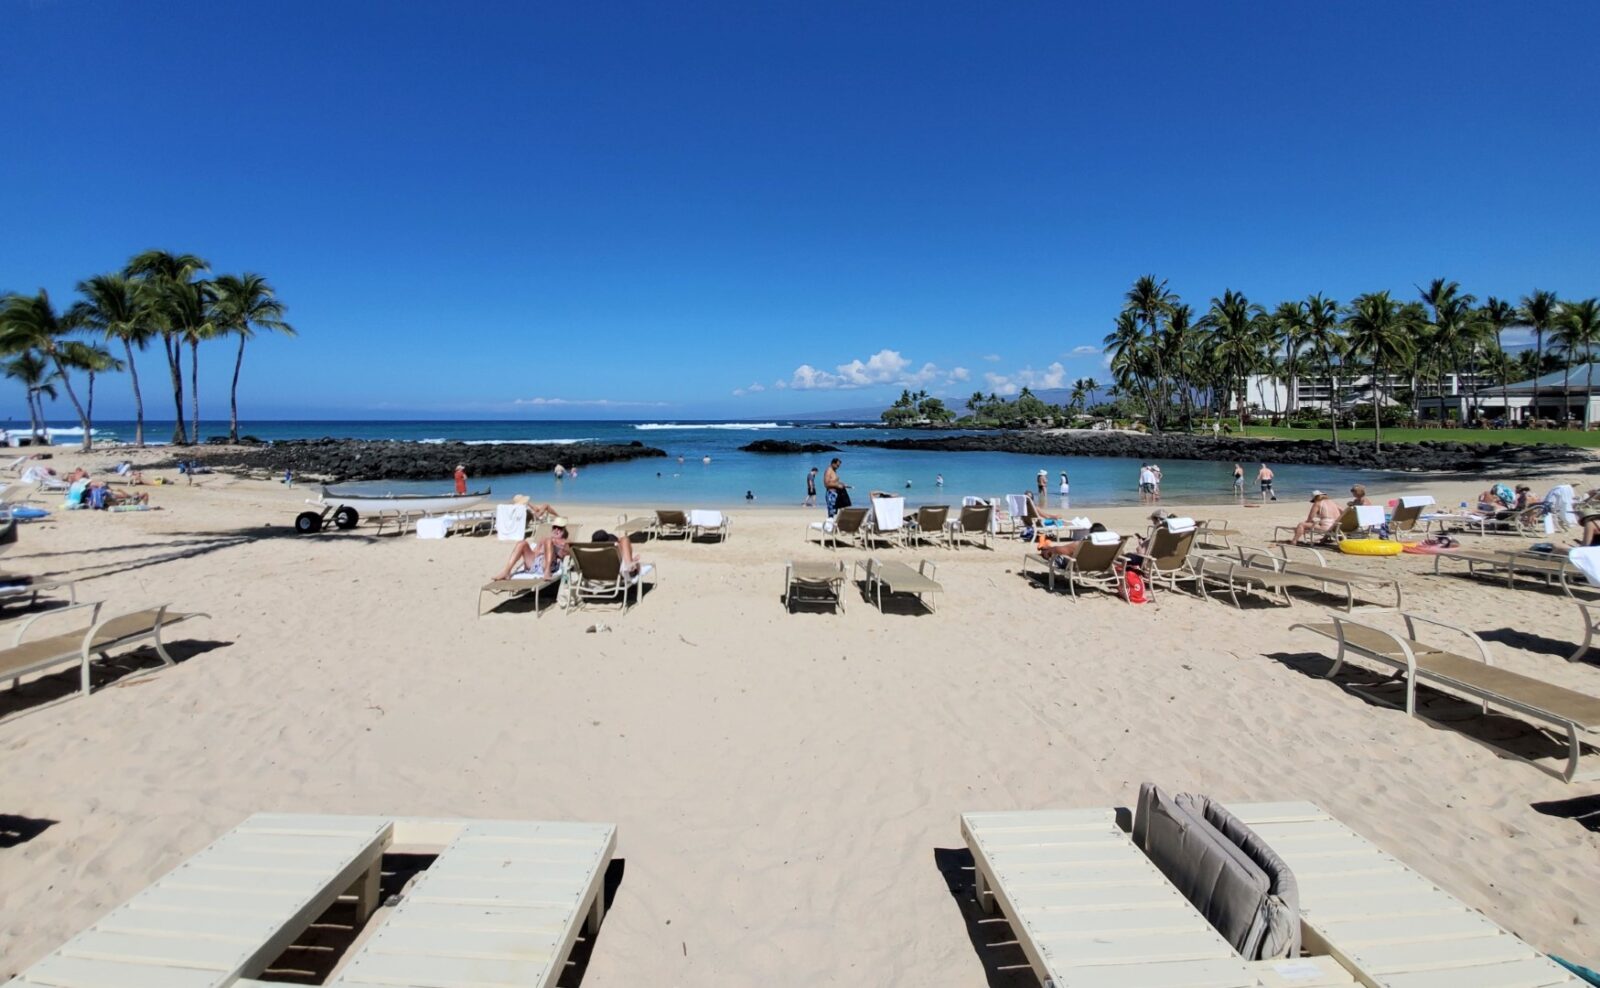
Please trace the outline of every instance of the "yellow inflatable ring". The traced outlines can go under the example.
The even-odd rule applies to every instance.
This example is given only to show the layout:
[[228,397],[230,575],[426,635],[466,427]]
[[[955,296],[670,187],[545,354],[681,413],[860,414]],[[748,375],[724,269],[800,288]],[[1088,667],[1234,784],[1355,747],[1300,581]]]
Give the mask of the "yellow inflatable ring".
[[1404,550],[1404,544],[1400,542],[1377,539],[1351,539],[1339,542],[1339,547],[1342,552],[1354,555],[1377,556],[1391,556],[1401,554]]

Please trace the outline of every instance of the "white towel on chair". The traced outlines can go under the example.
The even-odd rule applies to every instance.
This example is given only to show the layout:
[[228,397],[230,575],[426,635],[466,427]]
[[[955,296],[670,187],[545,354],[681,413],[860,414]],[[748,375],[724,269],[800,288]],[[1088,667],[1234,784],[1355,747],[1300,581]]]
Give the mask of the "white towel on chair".
[[1600,586],[1600,547],[1578,547],[1570,550],[1568,556],[1572,563],[1582,571],[1590,585]]
[[1375,505],[1362,505],[1355,508],[1357,524],[1365,528],[1374,528],[1384,525],[1386,521],[1385,509],[1381,506]]
[[519,541],[525,537],[527,529],[527,506],[520,504],[503,504],[496,507],[496,530],[497,538],[502,541]]
[[443,517],[425,517],[417,520],[415,525],[416,537],[420,539],[445,539],[450,526],[449,520]]
[[1121,536],[1111,531],[1095,532],[1088,537],[1092,544],[1101,546],[1118,544],[1121,540]]
[[1011,494],[1005,496],[1008,512],[1014,520],[1020,520],[1027,515],[1028,496],[1024,495]]
[[1168,531],[1174,534],[1181,534],[1193,531],[1196,527],[1196,523],[1194,519],[1189,517],[1173,517],[1165,519],[1165,524]]
[[1403,496],[1399,498],[1399,506],[1404,507],[1413,507],[1426,506],[1435,503],[1435,499],[1429,495],[1416,495],[1412,496]]
[[903,527],[905,502],[904,497],[892,497],[888,498],[871,498],[875,529],[880,532],[898,531]]
[[689,523],[691,527],[702,528],[721,528],[723,517],[720,511],[710,510],[690,510],[689,515]]

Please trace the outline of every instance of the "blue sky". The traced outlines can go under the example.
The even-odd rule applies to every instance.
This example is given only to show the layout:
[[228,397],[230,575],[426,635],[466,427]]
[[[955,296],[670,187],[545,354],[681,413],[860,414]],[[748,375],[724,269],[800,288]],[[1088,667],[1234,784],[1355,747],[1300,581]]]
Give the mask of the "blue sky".
[[[0,105],[13,136],[0,160],[0,289],[47,289],[64,302],[76,282],[150,246],[201,253],[218,271],[259,270],[278,287],[301,338],[252,343],[240,392],[244,417],[748,417],[877,403],[910,383],[952,395],[1105,374],[1096,346],[1133,278],[1154,271],[1199,309],[1228,286],[1267,304],[1321,290],[1338,298],[1450,276],[1479,296],[1551,288],[1571,297],[1600,294],[1600,74],[1593,69],[1600,6],[1592,3],[1090,4],[1032,3],[505,3],[0,0]],[[232,350],[219,344],[202,354],[203,411],[224,413]],[[124,381],[101,388],[102,417],[129,413]],[[25,417],[18,389],[4,385],[5,414]],[[153,386],[165,369],[154,351],[139,364]]]

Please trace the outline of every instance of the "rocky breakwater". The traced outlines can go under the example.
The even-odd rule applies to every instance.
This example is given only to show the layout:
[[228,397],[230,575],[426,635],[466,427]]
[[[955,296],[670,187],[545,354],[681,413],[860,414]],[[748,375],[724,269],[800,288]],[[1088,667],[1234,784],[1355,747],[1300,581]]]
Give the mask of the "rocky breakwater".
[[[470,477],[551,471],[557,464],[569,467],[667,456],[664,451],[636,441],[628,444],[577,443],[540,445],[510,444],[425,443],[381,440],[324,439],[277,442],[267,446],[202,447],[180,455],[182,460],[197,460],[219,471],[279,475],[290,469],[298,476],[330,482],[381,480],[435,480],[447,485],[457,464],[464,464]],[[176,467],[176,459],[155,466]]]
[[1081,430],[1068,432],[1004,432],[917,439],[848,440],[845,445],[906,450],[958,452],[981,451],[1053,456],[1121,457],[1155,461],[1194,460],[1253,463],[1332,465],[1371,470],[1474,472],[1595,462],[1588,450],[1553,444],[1465,443],[1445,440],[1385,445],[1376,451],[1370,441],[1341,443],[1337,450],[1331,441],[1262,439]]
[[739,447],[741,451],[754,453],[775,454],[792,454],[836,452],[840,451],[839,447],[829,444],[813,442],[803,443],[781,440],[762,439]]

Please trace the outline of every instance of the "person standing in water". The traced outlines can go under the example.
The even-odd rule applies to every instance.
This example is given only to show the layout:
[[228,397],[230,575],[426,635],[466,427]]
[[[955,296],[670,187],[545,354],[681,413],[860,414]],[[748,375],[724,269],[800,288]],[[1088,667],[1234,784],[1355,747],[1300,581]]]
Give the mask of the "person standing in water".
[[563,480],[565,473],[565,468],[560,463],[556,463],[553,470],[554,476],[557,481]]
[[464,464],[458,464],[454,473],[455,493],[458,495],[463,495],[467,493],[467,474]]
[[813,507],[816,503],[816,481],[818,472],[818,468],[813,466],[809,471],[806,478],[806,496],[802,506],[805,507]]
[[944,485],[944,479],[942,474],[937,474],[935,483],[937,488],[942,489]]
[[1244,472],[1241,465],[1236,462],[1233,466],[1233,488],[1235,495],[1242,499],[1244,495]]
[[1278,500],[1273,486],[1274,482],[1274,472],[1263,462],[1258,472],[1258,481],[1260,485],[1263,504],[1269,499],[1273,501]]
[[1048,472],[1041,468],[1036,477],[1037,496],[1040,507],[1047,506]]
[[1064,470],[1060,472],[1060,479],[1058,487],[1059,505],[1060,509],[1066,509],[1070,508],[1068,473]]

